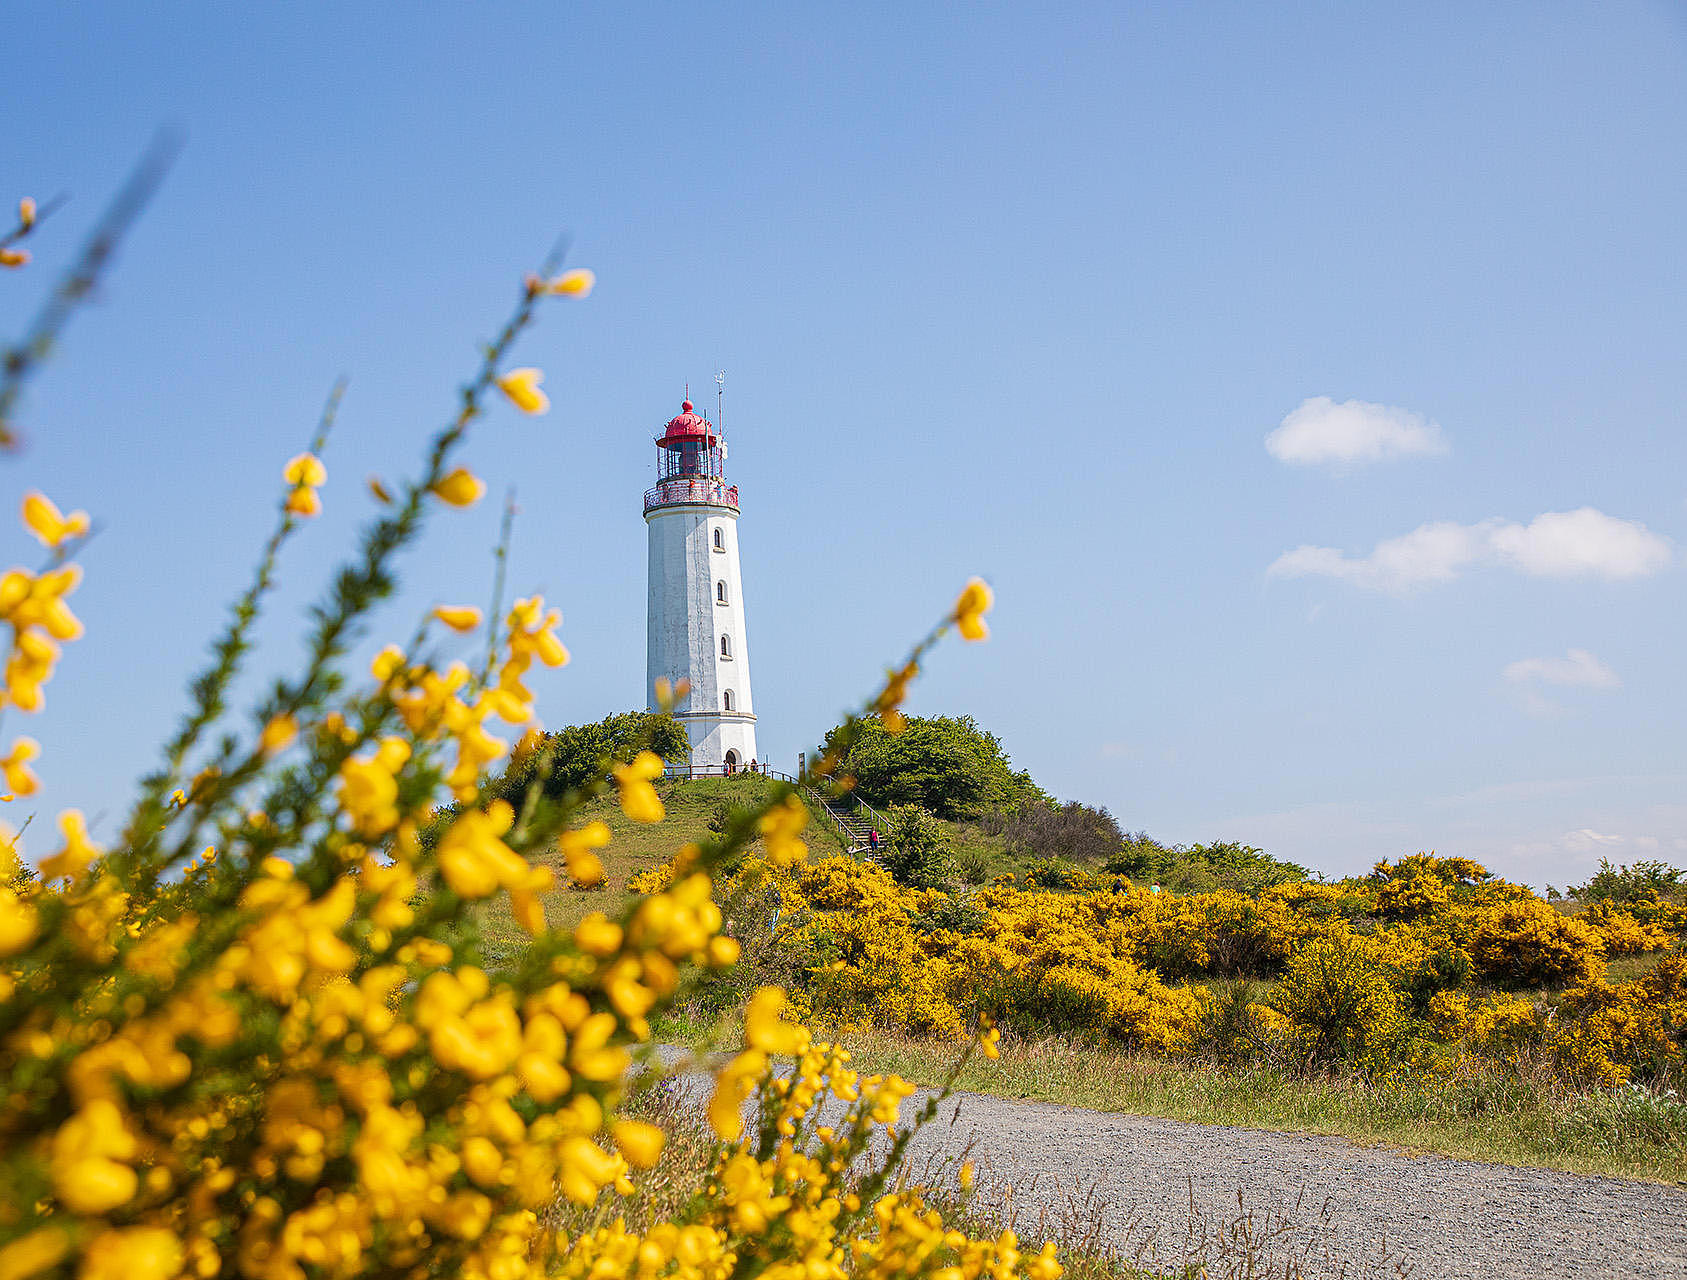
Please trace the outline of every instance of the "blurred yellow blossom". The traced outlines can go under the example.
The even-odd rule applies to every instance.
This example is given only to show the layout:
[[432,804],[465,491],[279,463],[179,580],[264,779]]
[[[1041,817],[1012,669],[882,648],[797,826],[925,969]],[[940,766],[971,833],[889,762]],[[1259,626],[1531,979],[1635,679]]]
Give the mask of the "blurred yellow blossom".
[[38,491],[30,491],[22,501],[22,521],[32,534],[48,548],[57,548],[68,539],[82,536],[88,532],[90,521],[86,512],[78,510],[64,516],[52,501]]
[[76,879],[104,852],[89,841],[83,813],[77,809],[69,809],[61,812],[58,822],[65,839],[65,847],[41,862],[40,869],[43,878],[50,881],[61,878]]
[[326,482],[326,468],[314,454],[308,452],[297,455],[286,464],[283,474],[284,481],[291,487],[285,506],[287,511],[298,516],[313,517],[321,512],[321,504],[316,490]]
[[545,376],[538,368],[524,367],[510,370],[496,380],[499,388],[524,414],[543,414],[549,408],[549,399],[539,386]]
[[471,632],[480,625],[482,617],[481,610],[471,606],[438,606],[433,611],[433,616],[450,628],[460,632]]
[[434,495],[450,505],[461,507],[471,506],[484,495],[485,487],[483,482],[466,469],[456,468],[438,480],[432,487],[431,491]]
[[653,824],[663,820],[665,809],[651,782],[663,776],[665,767],[661,758],[651,751],[643,750],[629,763],[614,765],[612,772],[618,787],[620,804],[625,814],[635,822]]
[[968,582],[957,600],[953,616],[955,622],[963,637],[969,641],[981,641],[988,637],[988,629],[982,617],[993,606],[993,594],[990,588],[982,579],[975,577]]
[[273,754],[286,748],[296,739],[299,731],[296,717],[289,713],[278,713],[267,722],[260,736],[260,748],[266,754]]
[[4,774],[7,785],[14,794],[27,796],[35,793],[38,788],[38,780],[28,766],[29,761],[39,756],[40,751],[39,744],[30,737],[22,736],[15,740],[10,750],[0,762],[0,769]]

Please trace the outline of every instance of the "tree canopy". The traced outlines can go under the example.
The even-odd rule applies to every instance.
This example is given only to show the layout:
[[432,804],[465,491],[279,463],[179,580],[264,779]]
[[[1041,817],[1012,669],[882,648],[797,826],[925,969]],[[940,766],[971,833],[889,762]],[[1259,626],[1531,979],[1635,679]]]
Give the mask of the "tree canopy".
[[[1025,771],[1015,771],[997,736],[981,728],[971,716],[908,717],[900,734],[893,734],[877,719],[869,720],[843,760],[845,770],[856,778],[861,793],[876,805],[915,804],[947,820],[970,817],[986,811],[1050,799]],[[834,745],[837,729],[827,735],[827,747]]]
[[548,798],[557,798],[571,789],[608,773],[611,761],[627,758],[646,747],[669,763],[686,760],[691,747],[686,732],[672,716],[656,712],[636,711],[612,714],[599,722],[572,726],[541,735],[538,745],[490,785],[491,794],[518,806],[548,746],[553,764],[542,793]]

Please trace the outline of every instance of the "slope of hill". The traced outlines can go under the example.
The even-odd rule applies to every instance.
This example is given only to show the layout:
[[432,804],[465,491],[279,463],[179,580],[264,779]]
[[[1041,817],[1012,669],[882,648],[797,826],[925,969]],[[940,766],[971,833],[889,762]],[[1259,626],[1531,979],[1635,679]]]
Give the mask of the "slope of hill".
[[[626,818],[612,794],[586,805],[571,825],[576,827],[601,819],[613,833],[610,845],[599,851],[607,874],[600,885],[587,890],[570,886],[560,853],[531,859],[535,864],[553,867],[559,887],[541,897],[550,925],[570,928],[590,912],[601,911],[614,919],[633,896],[626,884],[633,874],[667,863],[685,843],[707,840],[713,833],[709,826],[721,804],[750,806],[761,802],[774,784],[767,778],[748,773],[727,777],[657,783],[667,816],[658,824],[641,825]],[[507,958],[523,945],[527,937],[510,916],[507,897],[501,894],[478,906],[488,959]],[[824,815],[815,813],[806,837],[812,848],[833,851],[841,847]]]

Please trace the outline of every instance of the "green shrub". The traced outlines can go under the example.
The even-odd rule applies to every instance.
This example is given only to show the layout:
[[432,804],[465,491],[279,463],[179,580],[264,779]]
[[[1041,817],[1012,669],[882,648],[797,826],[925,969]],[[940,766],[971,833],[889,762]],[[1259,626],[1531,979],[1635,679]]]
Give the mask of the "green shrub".
[[1569,896],[1585,901],[1601,900],[1628,903],[1648,900],[1654,897],[1668,897],[1681,886],[1687,872],[1658,861],[1643,860],[1630,865],[1613,866],[1609,860],[1601,858],[1599,870],[1585,884],[1569,887]]
[[886,811],[887,839],[880,849],[878,860],[897,882],[914,887],[934,887],[941,884],[946,868],[946,835],[942,826],[932,814],[916,805],[896,805]]
[[[1024,771],[1014,771],[998,737],[982,729],[971,716],[906,717],[900,732],[893,734],[878,719],[865,722],[847,751],[841,752],[845,772],[854,776],[863,794],[879,805],[914,804],[950,821],[973,816],[993,809],[1012,808],[1031,802],[1048,802],[1048,797]],[[838,746],[838,729],[827,736],[827,749]]]

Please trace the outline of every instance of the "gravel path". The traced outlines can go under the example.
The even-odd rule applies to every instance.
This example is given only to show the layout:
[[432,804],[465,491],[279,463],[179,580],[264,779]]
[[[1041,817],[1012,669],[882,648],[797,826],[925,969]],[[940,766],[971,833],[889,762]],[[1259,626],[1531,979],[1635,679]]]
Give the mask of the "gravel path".
[[[1406,1276],[1421,1280],[1464,1280],[1468,1277],[1687,1277],[1687,1188],[1472,1162],[1359,1146],[1338,1138],[1214,1126],[957,1093],[910,1148],[915,1169],[951,1169],[964,1155],[978,1162],[981,1195],[1011,1206],[1023,1238],[1059,1235],[1105,1244],[1148,1269],[1179,1269],[1188,1262],[1206,1263],[1212,1276]],[[681,1076],[684,1091],[702,1093],[708,1077]],[[903,1106],[907,1116],[929,1095],[923,1091]]]
[[997,1177],[1012,1182],[1021,1220],[1085,1228],[1097,1219],[1110,1243],[1144,1262],[1180,1263],[1192,1254],[1211,1262],[1219,1275],[1249,1256],[1278,1274],[1291,1262],[1306,1275],[1409,1275],[1427,1280],[1473,1277],[1687,1277],[1687,1188],[1479,1163],[1358,1146],[1339,1138],[1211,1126],[964,1094],[952,1099],[921,1139],[923,1160],[938,1151],[957,1152],[969,1143]]

